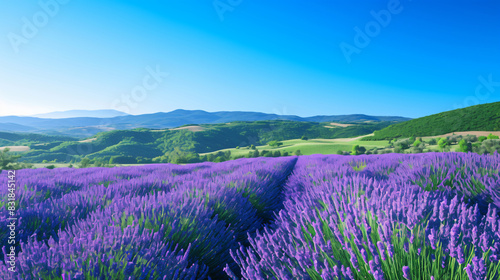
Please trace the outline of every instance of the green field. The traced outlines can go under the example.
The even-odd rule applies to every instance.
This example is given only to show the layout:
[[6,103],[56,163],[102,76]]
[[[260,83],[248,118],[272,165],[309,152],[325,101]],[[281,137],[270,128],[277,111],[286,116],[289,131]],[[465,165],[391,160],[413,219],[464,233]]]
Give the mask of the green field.
[[[363,146],[367,149],[376,148],[381,148],[385,147],[389,144],[386,140],[378,141],[367,141],[355,140],[349,141],[333,139],[315,139],[307,140],[294,139],[281,141],[284,144],[278,148],[267,145],[255,146],[260,151],[266,150],[271,151],[287,152],[292,155],[296,150],[300,150],[302,155],[323,154],[334,154],[340,151],[351,151],[353,146],[358,145]],[[231,151],[231,156],[235,157],[247,155],[251,149],[245,147],[237,149],[235,148],[218,150],[223,152],[227,151]],[[201,155],[212,154],[210,153],[199,154]]]

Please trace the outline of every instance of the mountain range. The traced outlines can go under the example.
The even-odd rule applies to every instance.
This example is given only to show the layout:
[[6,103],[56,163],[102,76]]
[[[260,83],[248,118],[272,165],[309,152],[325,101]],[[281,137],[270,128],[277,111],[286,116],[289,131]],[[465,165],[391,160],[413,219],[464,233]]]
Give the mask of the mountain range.
[[[360,114],[301,117],[293,115],[282,115],[253,112],[230,111],[210,112],[199,110],[185,110],[180,109],[165,113],[163,112],[158,113],[138,115],[127,115],[101,118],[88,116],[96,113],[92,111],[79,111],[71,113],[81,115],[86,117],[54,118],[49,118],[46,116],[58,116],[71,115],[67,112],[56,112],[44,115],[44,118],[30,116],[32,117],[8,116],[0,117],[0,131],[19,132],[42,133],[52,135],[63,135],[75,137],[88,137],[94,135],[99,132],[120,129],[146,128],[153,129],[173,128],[189,124],[209,124],[226,123],[236,121],[255,121],[278,120],[286,120],[306,122],[370,122],[389,121],[400,122],[410,120],[410,118],[395,116],[372,116]],[[114,114],[122,112],[115,111]]]

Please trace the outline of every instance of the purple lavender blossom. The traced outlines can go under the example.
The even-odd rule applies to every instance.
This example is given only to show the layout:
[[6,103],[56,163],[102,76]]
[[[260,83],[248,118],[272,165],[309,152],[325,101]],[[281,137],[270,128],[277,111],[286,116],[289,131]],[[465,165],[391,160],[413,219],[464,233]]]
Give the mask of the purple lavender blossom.
[[403,272],[403,277],[408,280],[411,280],[410,272],[410,268],[407,266],[403,266],[402,270]]

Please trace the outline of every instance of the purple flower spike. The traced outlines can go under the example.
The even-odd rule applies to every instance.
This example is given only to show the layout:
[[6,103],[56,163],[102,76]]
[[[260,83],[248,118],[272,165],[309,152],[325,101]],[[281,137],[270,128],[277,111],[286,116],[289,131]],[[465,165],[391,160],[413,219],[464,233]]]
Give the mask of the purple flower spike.
[[380,252],[380,255],[383,261],[387,260],[386,259],[385,248],[383,242],[379,241],[377,242],[377,246]]
[[403,277],[408,280],[411,280],[410,273],[410,268],[407,266],[403,266],[402,270],[403,272]]

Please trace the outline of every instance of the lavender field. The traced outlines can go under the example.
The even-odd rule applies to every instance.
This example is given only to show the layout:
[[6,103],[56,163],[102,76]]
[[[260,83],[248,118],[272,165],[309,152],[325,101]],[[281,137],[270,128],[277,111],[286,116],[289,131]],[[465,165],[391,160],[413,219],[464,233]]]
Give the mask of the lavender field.
[[[72,169],[68,168],[27,170],[17,171],[16,212],[17,217],[15,274],[9,271],[8,242],[10,231],[7,226],[9,217],[7,188],[0,189],[0,236],[3,252],[0,256],[0,279],[7,279],[499,279],[500,237],[498,210],[500,206],[500,156],[465,153],[428,153],[411,155],[393,154],[362,156],[321,155],[294,157],[242,159],[221,163],[203,163],[180,166],[171,164],[162,164],[132,167]],[[7,185],[8,175],[4,170],[0,175],[1,186]]]

